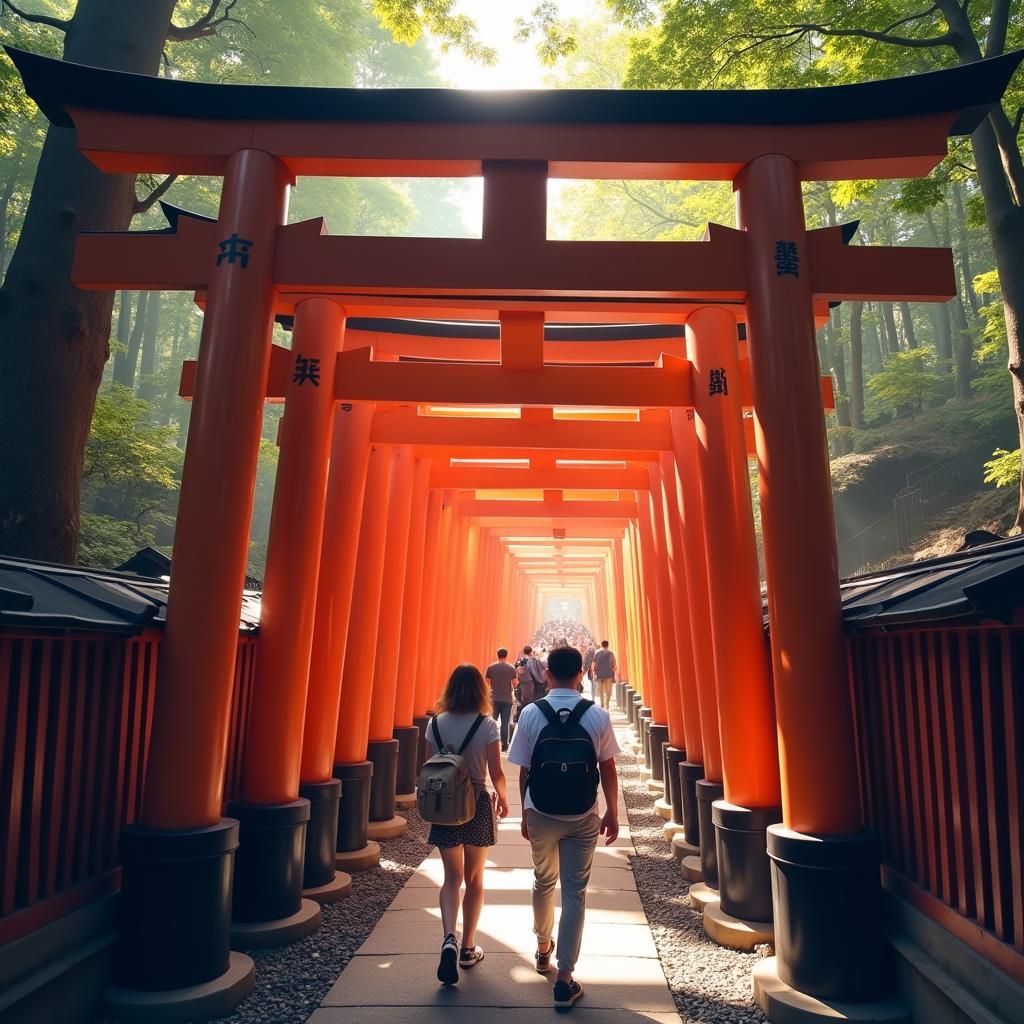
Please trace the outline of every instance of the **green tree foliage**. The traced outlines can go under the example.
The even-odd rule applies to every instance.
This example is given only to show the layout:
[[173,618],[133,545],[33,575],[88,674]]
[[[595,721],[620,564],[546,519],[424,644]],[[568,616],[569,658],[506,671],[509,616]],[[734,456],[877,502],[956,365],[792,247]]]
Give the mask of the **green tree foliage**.
[[1021,480],[1022,468],[1021,449],[1010,451],[1003,449],[996,449],[993,453],[993,458],[984,463],[985,471],[984,481],[998,487],[1018,486]]
[[135,397],[131,390],[119,384],[107,383],[102,386],[98,395],[88,442],[83,477],[83,516],[81,561],[88,565],[107,566],[119,564],[141,547],[156,542],[158,528],[173,525],[182,455],[175,442],[177,434],[176,428],[153,425],[149,420],[150,406]]
[[442,49],[458,48],[481,63],[494,63],[497,53],[491,48],[483,45],[477,38],[475,22],[465,14],[457,13],[457,0],[373,0],[373,10],[383,26],[390,31],[398,42],[409,44],[415,43],[426,28],[441,41]]
[[[934,459],[974,452],[980,442],[1007,442],[1018,433],[1013,407],[1024,422],[1024,401],[1012,391],[1006,363],[1018,376],[1020,342],[1008,337],[1007,322],[1024,322],[1000,285],[996,266],[1006,266],[1007,238],[1024,237],[1018,209],[990,185],[983,193],[976,138],[950,139],[950,155],[926,178],[903,181],[813,182],[804,186],[805,207],[811,228],[859,221],[855,245],[949,246],[953,251],[958,294],[949,304],[850,302],[836,308],[818,337],[822,371],[831,371],[839,404],[827,421],[833,456],[911,449]],[[544,57],[552,55],[551,41],[572,39],[547,80],[554,86],[648,88],[787,88],[831,85],[919,73],[999,53],[1024,44],[1024,23],[1017,4],[1002,2],[912,4],[739,0],[605,0],[611,18],[587,22],[561,21],[551,1],[540,4],[521,25]],[[556,238],[672,239],[700,237],[703,219],[734,224],[728,188],[712,183],[584,182],[563,185],[549,219]],[[1024,97],[1024,74],[1018,74],[985,131],[996,132],[1006,186],[1016,190],[1020,181],[1020,147],[1014,138]],[[583,51],[610,54],[617,74],[595,78]],[[1006,226],[1002,240],[993,229],[993,213]]]
[[897,353],[886,359],[884,370],[870,378],[868,383],[878,405],[898,415],[905,412],[912,414],[924,411],[925,405],[939,396],[943,389],[943,380],[933,369],[934,361],[926,350],[918,349]]
[[[124,439],[164,449],[167,460],[180,459],[190,407],[176,396],[181,360],[196,357],[202,318],[187,295],[163,294],[159,301],[139,302],[139,295],[121,295],[116,301],[112,328],[106,307],[67,287],[67,253],[49,260],[38,237],[31,242],[33,265],[48,267],[51,291],[92,302],[86,319],[69,307],[62,322],[33,319],[35,335],[20,326],[0,333],[0,353],[26,382],[46,379],[49,391],[76,397],[61,407],[69,428],[89,449],[82,478],[81,448],[65,443],[61,472],[52,471],[53,458],[29,460],[5,497],[4,508],[39,507],[56,478],[69,484],[53,504],[55,523],[44,524],[24,553],[57,559],[71,557],[79,524],[77,479],[81,479],[83,526],[81,558],[96,564],[112,564],[129,554],[128,547],[151,542],[171,543],[175,482],[169,500],[149,507],[160,489],[147,473],[161,464],[154,451],[122,451],[125,474],[114,474],[108,427],[115,412],[134,416],[132,429],[123,421]],[[494,55],[478,43],[473,23],[444,0],[183,0],[148,0],[137,8],[125,0],[0,0],[0,42],[104,66],[191,80],[254,84],[390,87],[440,85],[424,28],[483,61]],[[433,233],[472,233],[461,222],[453,184],[306,178],[294,189],[291,220],[322,216],[338,233],[399,234],[433,222]],[[0,276],[18,250],[47,125],[23,92],[12,64],[0,55]],[[196,177],[178,179],[139,175],[133,229],[163,227],[158,199],[211,216],[216,214],[221,180]],[[106,354],[128,356],[130,337],[145,339],[120,372],[147,404],[128,407],[110,383],[112,359],[107,365],[93,432],[88,432],[94,392]],[[264,547],[276,459],[262,452],[254,523],[254,550]],[[152,63],[129,60],[131,48],[106,47],[105,35],[136,38],[147,31]],[[97,373],[68,372],[68,364],[46,360],[46,351],[83,352]],[[132,218],[131,191],[105,225],[100,217],[88,227],[124,229]],[[27,449],[34,437],[49,435],[20,413],[15,418]],[[88,321],[88,337],[63,338],[60,325]],[[25,369],[25,352],[38,352],[43,363],[37,373]],[[5,288],[4,300],[14,309],[20,301],[16,287]],[[434,213],[443,208],[452,225],[444,232]],[[59,546],[46,548],[45,537],[60,535]],[[43,205],[59,202],[43,189]],[[64,167],[80,159],[69,151]],[[130,485],[137,469],[140,492]],[[27,409],[40,405],[29,395]],[[74,190],[64,182],[62,196]]]

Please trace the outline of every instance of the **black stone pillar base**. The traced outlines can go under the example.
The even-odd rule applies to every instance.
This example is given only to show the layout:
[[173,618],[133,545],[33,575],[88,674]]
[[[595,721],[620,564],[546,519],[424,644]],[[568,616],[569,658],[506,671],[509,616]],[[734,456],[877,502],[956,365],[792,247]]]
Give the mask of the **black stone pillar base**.
[[306,829],[303,889],[319,888],[333,882],[335,875],[335,848],[338,826],[339,805],[342,787],[340,781],[334,778],[321,782],[300,783],[299,796],[310,802],[310,818]]
[[367,759],[373,764],[373,771],[369,811],[369,821],[389,821],[395,816],[396,806],[395,802],[399,743],[393,740],[371,741],[368,745]]
[[668,743],[668,724],[652,723],[649,728],[649,746],[651,754],[650,765],[652,772],[652,781],[664,783],[664,748]]
[[699,842],[701,866],[704,882],[710,889],[719,890],[719,871],[715,835],[712,818],[712,803],[723,798],[724,791],[722,783],[716,783],[706,779],[701,779],[695,782],[696,799],[700,833]]
[[229,801],[228,812],[239,821],[239,848],[236,859],[232,907],[232,917],[235,922],[254,923],[274,921],[290,917],[299,912],[302,902],[306,831],[311,815],[310,800],[299,799],[282,804],[270,805],[254,804],[239,800]]
[[679,766],[685,759],[685,752],[667,744],[664,748],[664,763],[663,770],[666,789],[666,797],[672,809],[670,821],[680,825],[684,823],[681,785]]
[[745,921],[772,922],[772,896],[770,864],[766,850],[766,829],[782,820],[781,807],[748,808],[718,800],[712,805],[712,820],[714,826],[722,912]]
[[641,747],[644,765],[649,772],[651,768],[651,756],[649,738],[649,730],[653,713],[651,708],[643,706],[639,709],[638,716],[638,736]]
[[704,778],[705,769],[703,763],[684,761],[679,765],[680,795],[682,806],[684,830],[684,836],[687,843],[696,848],[700,848],[700,823],[695,786],[697,782]]
[[397,759],[395,792],[400,795],[412,793],[415,789],[421,762],[417,762],[417,757],[419,737],[419,729],[416,725],[409,727],[398,727],[394,729],[393,738],[399,743]]
[[416,773],[418,778],[419,769],[426,760],[426,730],[430,720],[426,715],[421,717],[415,717],[413,724],[418,730],[418,735],[416,749],[416,763],[417,769]]
[[[121,838],[122,885],[118,908],[119,916],[112,980],[117,986],[136,991],[164,991],[205,984],[226,974],[230,966],[231,902],[235,852],[239,844],[239,822],[226,817],[212,827],[184,830],[159,830],[133,824],[122,829]],[[158,908],[159,918],[154,920],[154,908]]]
[[643,699],[640,694],[634,693],[631,699],[630,722],[635,731],[638,729],[639,713],[643,703]]
[[788,986],[818,999],[857,1003],[878,1000],[892,988],[892,972],[887,956],[881,904],[880,851],[876,833],[867,830],[848,837],[807,836],[774,823],[767,828],[767,852],[771,862],[778,978]]
[[367,833],[373,770],[373,764],[369,761],[334,765],[334,776],[343,782],[339,810],[336,852],[349,853],[365,849],[368,839]]

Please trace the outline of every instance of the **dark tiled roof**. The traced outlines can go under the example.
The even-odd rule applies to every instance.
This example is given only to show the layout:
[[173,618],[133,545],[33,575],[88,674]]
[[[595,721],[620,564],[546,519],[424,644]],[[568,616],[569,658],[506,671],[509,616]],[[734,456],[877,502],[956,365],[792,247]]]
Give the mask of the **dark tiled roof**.
[[844,622],[848,631],[948,622],[952,620],[975,621],[981,619],[1011,620],[1014,608],[1024,608],[1024,536],[989,543],[950,555],[849,578],[842,585]]
[[[128,572],[79,568],[12,558],[0,558],[0,626],[26,629],[137,632],[148,626],[163,624],[166,605],[168,584],[166,579],[142,577]],[[259,625],[260,596],[248,590],[243,597],[240,626],[241,632],[254,632]]]
[[336,122],[419,122],[651,124],[806,124],[860,121],[961,111],[950,134],[969,134],[1001,95],[1021,59],[1021,51],[936,71],[886,80],[808,89],[754,90],[564,90],[478,91],[443,89],[362,89],[214,84],[136,75],[84,66],[6,47],[22,76],[28,93],[53,124],[70,125],[66,106],[169,116],[251,120],[273,119]]

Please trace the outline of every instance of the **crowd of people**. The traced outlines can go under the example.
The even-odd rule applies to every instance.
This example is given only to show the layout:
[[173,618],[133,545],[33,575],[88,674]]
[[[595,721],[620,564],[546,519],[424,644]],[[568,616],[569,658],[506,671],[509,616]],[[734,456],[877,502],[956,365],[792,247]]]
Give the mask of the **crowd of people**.
[[554,619],[543,623],[537,630],[530,644],[540,656],[546,656],[547,652],[558,646],[570,646],[580,651],[581,655],[585,655],[587,650],[593,650],[596,646],[593,635],[585,625],[574,619]]
[[[554,619],[546,622],[537,630],[530,645],[525,646],[522,654],[514,664],[521,677],[521,666],[529,664],[531,657],[545,667],[548,651],[560,647],[571,647],[579,652],[583,660],[584,679],[589,680],[591,698],[605,709],[609,709],[614,683],[618,676],[617,662],[608,640],[597,642],[588,628],[577,620],[569,619]],[[514,703],[510,711],[512,722],[517,717]]]

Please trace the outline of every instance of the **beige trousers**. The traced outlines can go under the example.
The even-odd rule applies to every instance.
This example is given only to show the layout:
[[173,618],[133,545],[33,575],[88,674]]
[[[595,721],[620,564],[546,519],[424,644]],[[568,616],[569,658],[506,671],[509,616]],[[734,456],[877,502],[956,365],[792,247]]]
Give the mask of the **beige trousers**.
[[573,822],[549,817],[531,809],[525,811],[535,871],[532,895],[534,930],[540,944],[553,936],[554,888],[557,881],[561,886],[561,910],[558,927],[556,955],[558,971],[572,972],[579,955],[584,923],[587,890],[600,827],[600,818],[595,814]]
[[610,709],[611,699],[614,682],[614,678],[609,677],[597,680],[598,694],[600,706],[605,709]]

